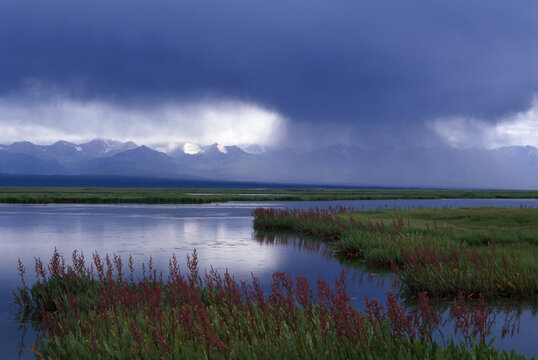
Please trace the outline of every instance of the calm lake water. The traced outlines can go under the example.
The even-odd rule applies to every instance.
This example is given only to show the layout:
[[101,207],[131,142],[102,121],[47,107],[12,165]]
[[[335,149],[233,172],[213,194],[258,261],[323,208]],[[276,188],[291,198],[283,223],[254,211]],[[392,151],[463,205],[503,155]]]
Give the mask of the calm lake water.
[[[11,314],[18,308],[10,303],[13,299],[12,292],[21,284],[16,271],[17,257],[22,260],[27,270],[27,282],[33,280],[33,257],[49,258],[55,247],[69,259],[73,250],[83,251],[89,261],[93,252],[119,254],[127,258],[131,253],[138,267],[151,256],[157,268],[167,271],[169,259],[174,252],[185,268],[185,256],[197,248],[201,270],[212,266],[222,272],[227,268],[236,279],[249,280],[252,273],[260,278],[266,289],[270,289],[271,276],[274,271],[285,271],[294,276],[301,274],[306,276],[313,282],[320,276],[332,282],[344,267],[323,244],[286,236],[272,237],[254,233],[251,212],[256,207],[324,207],[341,205],[360,209],[430,207],[469,207],[492,206],[516,207],[525,206],[538,207],[538,200],[449,199],[445,200],[391,200],[304,202],[237,202],[221,204],[189,205],[0,205],[0,240],[2,244],[0,255],[0,346],[3,358],[34,358],[28,348],[35,343],[35,334],[29,328],[21,348],[22,333]],[[390,274],[381,274],[357,264],[347,268],[349,282],[348,291],[355,306],[362,310],[365,296],[385,302],[385,295],[394,279]],[[536,337],[538,333],[538,318],[528,309],[522,308],[518,317],[519,334],[501,340],[501,331],[506,316],[499,312],[493,331],[496,346],[528,355],[538,352]],[[448,338],[452,333],[448,325]]]

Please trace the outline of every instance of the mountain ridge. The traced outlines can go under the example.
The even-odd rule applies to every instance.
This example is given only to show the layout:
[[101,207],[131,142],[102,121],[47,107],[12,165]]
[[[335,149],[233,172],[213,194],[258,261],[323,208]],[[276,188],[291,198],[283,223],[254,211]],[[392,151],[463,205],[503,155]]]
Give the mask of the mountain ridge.
[[[297,152],[290,149],[266,149],[256,152],[248,152],[239,146],[223,146],[219,144],[203,145],[188,143],[171,148],[167,153],[142,145],[111,140],[96,139],[82,144],[59,141],[49,145],[34,145],[28,140],[0,146],[0,173],[24,175],[107,175],[205,179],[235,181],[292,182],[297,183],[323,183],[390,186],[434,186],[528,188],[538,188],[538,149],[531,146],[513,146],[490,150],[476,149],[436,148],[431,149],[382,147],[366,150],[356,146],[339,145],[305,152]],[[262,149],[262,147],[251,145],[251,149]]]

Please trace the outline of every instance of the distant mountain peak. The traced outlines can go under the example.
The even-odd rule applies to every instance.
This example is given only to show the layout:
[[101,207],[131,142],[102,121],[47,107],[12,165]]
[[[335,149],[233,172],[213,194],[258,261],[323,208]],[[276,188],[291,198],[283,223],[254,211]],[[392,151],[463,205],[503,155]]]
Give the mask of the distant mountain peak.
[[34,144],[28,141],[17,141],[15,142],[14,142],[10,145],[34,145]]
[[64,140],[60,140],[49,146],[54,147],[61,147],[59,146],[67,147],[71,147],[73,148],[77,146],[76,144]]
[[226,154],[228,153],[228,149],[227,147],[217,143],[213,143],[213,144],[201,147],[203,153],[206,154]]
[[110,156],[118,153],[124,151],[136,148],[137,146],[135,143],[130,141],[125,143],[119,141],[107,139],[95,139],[86,143],[79,145],[86,154],[90,157]]

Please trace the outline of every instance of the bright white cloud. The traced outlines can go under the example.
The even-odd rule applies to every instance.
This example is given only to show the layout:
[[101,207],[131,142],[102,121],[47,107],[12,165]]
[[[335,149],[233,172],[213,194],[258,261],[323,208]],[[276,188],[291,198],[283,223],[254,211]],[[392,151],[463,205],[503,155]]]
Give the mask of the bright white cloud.
[[518,145],[523,146],[529,145],[538,147],[538,96],[536,96],[528,110],[507,116],[494,123],[489,123],[483,120],[463,117],[443,118],[432,121],[427,125],[433,130],[443,139],[452,146],[460,148],[485,148],[490,149],[508,146],[514,146]]
[[200,153],[202,150],[197,144],[189,143],[185,143],[182,148],[183,150],[186,154],[190,154],[192,155]]
[[237,101],[203,101],[187,103],[175,103],[171,102],[143,107],[131,107],[98,101],[82,101],[57,95],[40,97],[32,96],[0,99],[0,143],[26,140],[39,144],[48,144],[61,139],[74,142],[82,142],[97,138],[110,138],[125,141],[129,140],[148,145],[192,143],[206,144],[217,143],[224,145],[247,144],[275,145],[283,134],[285,125],[285,119],[276,112],[255,104]]

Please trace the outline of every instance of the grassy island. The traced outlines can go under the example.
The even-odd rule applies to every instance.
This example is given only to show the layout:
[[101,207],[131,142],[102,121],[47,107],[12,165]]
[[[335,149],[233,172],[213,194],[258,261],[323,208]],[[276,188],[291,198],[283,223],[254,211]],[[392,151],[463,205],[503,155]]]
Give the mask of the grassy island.
[[462,292],[472,297],[481,294],[488,298],[518,298],[535,299],[538,295],[538,208],[473,208],[358,211],[339,207],[326,210],[312,209],[307,211],[295,209],[291,210],[267,209],[259,208],[254,211],[254,226],[256,230],[283,230],[319,236],[333,242],[333,247],[340,253],[346,256],[363,260],[370,264],[387,267],[398,275],[406,291],[411,294],[426,291],[430,296],[450,298]]

